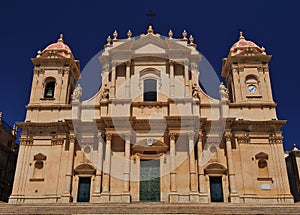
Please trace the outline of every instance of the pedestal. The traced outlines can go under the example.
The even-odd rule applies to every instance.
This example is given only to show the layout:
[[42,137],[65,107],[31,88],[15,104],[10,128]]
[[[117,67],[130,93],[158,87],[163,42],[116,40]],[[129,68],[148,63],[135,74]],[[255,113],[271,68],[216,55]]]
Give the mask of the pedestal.
[[177,203],[178,201],[178,193],[172,192],[169,194],[169,202],[172,203]]

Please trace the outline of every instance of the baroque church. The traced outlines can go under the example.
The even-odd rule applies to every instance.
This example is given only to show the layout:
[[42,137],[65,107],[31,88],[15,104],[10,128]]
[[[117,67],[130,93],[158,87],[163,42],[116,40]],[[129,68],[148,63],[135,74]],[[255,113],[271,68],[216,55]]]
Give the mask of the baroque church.
[[25,121],[17,124],[22,130],[16,174],[12,193],[9,200],[10,203],[60,203],[79,202],[102,203],[157,202],[176,203],[206,203],[215,202],[280,204],[294,202],[289,187],[284,157],[281,128],[287,121],[278,119],[276,113],[276,104],[272,97],[269,67],[271,56],[267,54],[265,49],[246,39],[241,32],[237,42],[231,47],[227,58],[223,59],[222,76],[226,82],[219,85],[220,100],[210,97],[200,85],[201,71],[199,67],[202,57],[196,48],[193,37],[183,31],[181,38],[174,38],[171,29],[167,37],[159,36],[150,25],[145,33],[135,38],[129,30],[125,39],[119,39],[116,31],[109,37],[100,56],[102,84],[98,92],[92,97],[86,100],[80,99],[84,90],[78,83],[81,74],[79,62],[61,36],[56,43],[51,44],[32,58],[33,67],[32,86]]

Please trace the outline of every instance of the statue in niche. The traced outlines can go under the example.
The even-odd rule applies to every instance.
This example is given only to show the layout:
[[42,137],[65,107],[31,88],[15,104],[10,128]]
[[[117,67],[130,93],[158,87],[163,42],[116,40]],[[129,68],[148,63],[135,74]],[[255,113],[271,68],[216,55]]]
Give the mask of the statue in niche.
[[79,83],[75,89],[74,89],[72,97],[73,100],[79,100],[82,95],[82,89]]
[[107,85],[108,84],[105,84],[103,90],[101,94],[101,99],[109,99],[109,89]]
[[223,83],[222,81],[219,86],[219,92],[221,100],[228,100],[229,96],[228,90]]
[[192,87],[192,95],[194,98],[198,98],[200,101],[200,97],[199,86],[198,88],[197,83],[194,83]]

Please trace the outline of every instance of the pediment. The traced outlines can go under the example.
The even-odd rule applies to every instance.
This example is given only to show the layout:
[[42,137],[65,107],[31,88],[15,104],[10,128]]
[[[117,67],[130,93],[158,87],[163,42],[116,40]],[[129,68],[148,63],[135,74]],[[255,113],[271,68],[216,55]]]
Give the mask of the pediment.
[[83,164],[81,164],[74,169],[76,175],[77,174],[95,174],[96,170],[95,169],[92,165],[85,163]]
[[255,155],[256,160],[257,159],[266,159],[267,161],[268,157],[268,154],[264,153],[265,152],[261,152]]
[[166,52],[166,50],[158,46],[151,43],[149,44],[148,44],[136,50],[135,49],[135,54],[165,54]]
[[227,174],[227,170],[222,164],[218,163],[212,163],[208,165],[204,170],[205,174]]
[[39,153],[34,156],[34,160],[46,160],[47,157],[45,157],[47,156],[41,153]]
[[48,58],[61,59],[65,59],[66,57],[61,56],[58,52],[53,50],[54,51],[50,50],[52,51],[47,51],[43,53],[42,54],[40,57],[41,58]]
[[[146,151],[151,152],[149,151],[158,152],[164,152],[168,150],[168,145],[167,145],[161,141],[157,139],[148,138],[140,141],[133,145],[133,150],[136,152],[142,152],[142,153]],[[150,139],[151,141],[151,142],[149,141]]]
[[260,49],[255,47],[250,47],[248,48],[244,48],[241,50],[239,52],[236,56],[252,56],[263,55]]

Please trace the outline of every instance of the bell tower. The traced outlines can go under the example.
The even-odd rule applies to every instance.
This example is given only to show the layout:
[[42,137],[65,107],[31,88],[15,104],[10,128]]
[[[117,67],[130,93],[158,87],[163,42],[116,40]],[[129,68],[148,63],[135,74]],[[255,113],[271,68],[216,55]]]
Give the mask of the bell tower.
[[272,96],[272,94],[269,73],[269,68],[268,64],[271,59],[271,55],[267,55],[264,47],[257,46],[254,42],[246,40],[241,31],[240,36],[238,41],[231,47],[228,57],[223,60],[222,76],[226,79],[226,82],[229,92],[230,99],[232,103],[237,103],[241,104],[246,103],[274,103]]
[[65,44],[61,33],[60,36],[56,43],[51,44],[42,51],[38,51],[36,58],[31,59],[34,66],[34,71],[30,99],[27,109],[26,121],[38,121],[37,115],[36,111],[42,111],[50,108],[52,110],[62,108],[62,107],[71,103],[71,96],[77,81],[80,75],[80,68],[79,61],[75,59],[68,45]]

